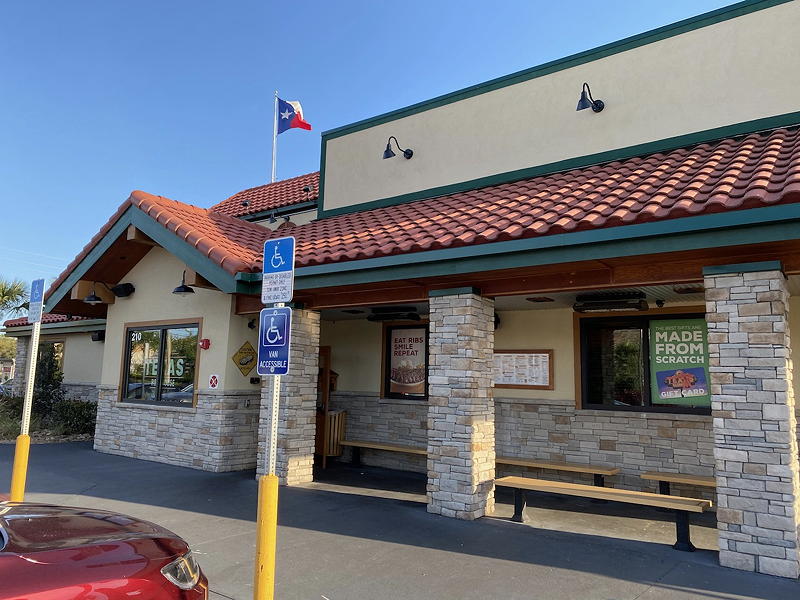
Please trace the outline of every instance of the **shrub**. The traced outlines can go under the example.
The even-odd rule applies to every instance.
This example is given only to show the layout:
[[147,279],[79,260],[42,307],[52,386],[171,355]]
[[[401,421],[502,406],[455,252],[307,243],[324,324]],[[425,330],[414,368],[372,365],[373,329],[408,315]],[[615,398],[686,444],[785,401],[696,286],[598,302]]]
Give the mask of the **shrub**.
[[54,432],[59,435],[88,434],[93,434],[95,429],[97,406],[95,403],[78,400],[62,400],[53,405],[51,415],[50,413],[49,422]]
[[[23,403],[22,398],[7,397],[0,400],[0,439],[13,439],[19,435],[20,431],[22,408]],[[29,430],[33,432],[41,430],[41,419],[36,415],[32,415]]]
[[64,400],[64,392],[61,386],[63,379],[63,374],[59,368],[54,344],[48,344],[40,347],[36,371],[32,408],[34,414],[41,416],[44,420],[48,420],[54,407]]

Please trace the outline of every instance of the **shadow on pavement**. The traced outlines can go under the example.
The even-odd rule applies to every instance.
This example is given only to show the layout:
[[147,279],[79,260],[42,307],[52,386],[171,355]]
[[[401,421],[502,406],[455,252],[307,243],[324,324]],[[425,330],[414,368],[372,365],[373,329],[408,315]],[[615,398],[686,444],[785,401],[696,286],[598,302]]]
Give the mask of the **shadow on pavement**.
[[[424,504],[406,499],[327,491],[316,487],[281,488],[279,508],[279,524],[299,532],[286,532],[289,538],[303,530],[337,535],[342,560],[358,560],[348,548],[347,539],[374,540],[404,546],[536,565],[560,571],[569,570],[689,592],[686,598],[732,598],[748,597],[775,600],[800,596],[800,585],[794,582],[722,568],[717,563],[716,552],[700,551],[691,554],[674,551],[668,545],[541,529],[500,519],[484,519],[470,523],[428,514]],[[158,522],[158,507],[255,522],[257,489],[253,471],[216,474],[93,452],[89,443],[36,445],[32,449],[27,491],[32,494],[55,494],[62,503],[65,496],[81,496],[73,501],[86,503],[86,496],[143,505],[138,515]],[[325,471],[324,481],[356,488],[379,486],[391,492],[424,494],[425,480],[419,475],[367,468],[338,467]],[[565,510],[609,514],[627,514],[624,506],[555,502]],[[13,445],[0,447],[0,488],[10,480]],[[641,518],[669,521],[670,516],[653,510]],[[549,502],[548,498],[536,498],[535,503]]]

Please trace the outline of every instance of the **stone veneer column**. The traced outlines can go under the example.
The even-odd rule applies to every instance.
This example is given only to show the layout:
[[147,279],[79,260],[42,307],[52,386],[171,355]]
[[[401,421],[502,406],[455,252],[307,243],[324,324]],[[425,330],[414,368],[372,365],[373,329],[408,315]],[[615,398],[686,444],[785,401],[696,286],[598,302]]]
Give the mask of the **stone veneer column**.
[[430,298],[428,446],[428,482],[427,486],[428,512],[456,518],[471,520],[492,512],[494,507],[495,448],[495,414],[492,390],[492,369],[494,338],[494,300],[477,296],[477,290],[454,290],[450,296],[434,292]]
[[[295,309],[292,316],[290,358],[290,372],[282,377],[279,415],[276,470],[282,484],[295,485],[312,481],[315,444],[316,405],[318,392],[317,387],[319,358],[320,314],[314,311]],[[265,473],[265,453],[270,433],[270,411],[272,395],[271,377],[264,377],[261,394],[261,406],[259,431],[258,475]]]
[[29,348],[31,337],[27,336],[25,337],[16,337],[17,343],[15,361],[15,370],[12,382],[12,395],[17,396],[23,396],[25,389],[25,382],[27,370],[28,346]]
[[800,573],[798,558],[798,538],[800,495],[795,407],[792,385],[792,365],[788,321],[789,295],[779,262],[707,268],[704,272],[706,294],[716,468],[720,562],[723,566],[794,578]]

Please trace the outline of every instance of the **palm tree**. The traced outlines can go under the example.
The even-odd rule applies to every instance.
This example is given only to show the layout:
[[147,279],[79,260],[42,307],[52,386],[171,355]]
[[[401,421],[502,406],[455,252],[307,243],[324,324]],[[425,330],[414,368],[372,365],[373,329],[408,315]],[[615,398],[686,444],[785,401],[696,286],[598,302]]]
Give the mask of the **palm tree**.
[[7,280],[0,278],[0,317],[7,316],[16,316],[28,308],[28,303],[27,301],[28,293],[26,284],[20,280]]

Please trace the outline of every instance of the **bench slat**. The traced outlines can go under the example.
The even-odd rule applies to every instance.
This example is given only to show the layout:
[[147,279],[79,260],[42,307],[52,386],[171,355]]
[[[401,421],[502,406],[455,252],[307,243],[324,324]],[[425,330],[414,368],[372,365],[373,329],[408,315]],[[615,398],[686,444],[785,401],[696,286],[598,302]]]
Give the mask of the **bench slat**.
[[673,509],[699,513],[711,507],[711,501],[700,499],[671,496],[628,490],[600,487],[562,482],[510,476],[498,479],[494,482],[497,486],[514,488],[613,501]]
[[648,480],[663,481],[709,487],[716,487],[716,479],[712,477],[662,472],[649,471],[641,474],[641,478]]
[[382,443],[366,441],[346,440],[340,442],[340,445],[380,450],[400,452],[422,455],[427,455],[427,449],[418,447]]
[[598,474],[608,476],[616,475],[620,472],[619,468],[601,466],[589,464],[562,462],[554,462],[531,459],[508,457],[496,457],[496,463],[500,464],[522,466],[552,470],[556,470],[594,474]]

